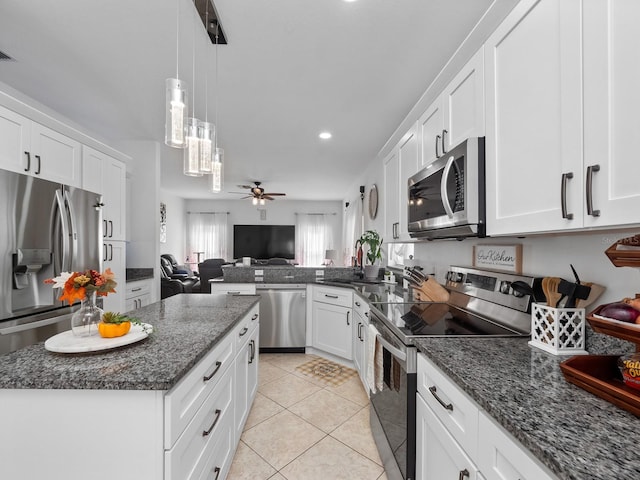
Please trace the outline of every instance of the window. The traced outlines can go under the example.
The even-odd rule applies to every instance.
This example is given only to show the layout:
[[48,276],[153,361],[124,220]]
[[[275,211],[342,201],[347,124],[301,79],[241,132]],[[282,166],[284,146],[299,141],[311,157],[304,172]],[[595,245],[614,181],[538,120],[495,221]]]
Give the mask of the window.
[[326,214],[298,214],[297,218],[296,233],[296,260],[299,265],[308,266],[318,266],[324,264],[326,250],[333,249],[333,234],[332,227]]
[[187,250],[189,257],[195,260],[198,258],[197,252],[203,252],[200,256],[200,260],[211,258],[218,258],[227,259],[228,249],[228,213],[201,212],[199,213],[189,212],[187,222]]

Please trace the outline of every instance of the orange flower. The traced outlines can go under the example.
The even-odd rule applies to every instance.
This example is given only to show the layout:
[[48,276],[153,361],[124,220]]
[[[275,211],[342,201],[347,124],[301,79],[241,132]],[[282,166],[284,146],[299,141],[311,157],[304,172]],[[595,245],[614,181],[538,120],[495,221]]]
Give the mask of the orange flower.
[[84,272],[62,272],[59,276],[52,279],[46,279],[43,283],[52,284],[54,288],[62,288],[62,294],[58,299],[69,302],[70,305],[96,292],[97,296],[106,296],[110,293],[116,293],[115,288],[117,284],[114,279],[116,277],[108,267],[105,272],[101,274],[97,271],[91,269]]

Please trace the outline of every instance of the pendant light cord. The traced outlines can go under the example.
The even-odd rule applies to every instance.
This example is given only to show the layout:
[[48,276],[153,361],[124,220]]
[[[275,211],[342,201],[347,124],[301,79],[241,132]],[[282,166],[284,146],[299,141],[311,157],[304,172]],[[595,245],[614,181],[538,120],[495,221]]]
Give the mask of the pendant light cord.
[[[205,62],[205,122],[209,123],[208,122],[208,73],[207,62]],[[205,30],[208,37],[209,14],[209,2],[207,0],[205,10],[205,26],[206,24]]]
[[[196,68],[195,69],[196,57],[196,43],[195,39],[196,35],[196,23],[194,18],[193,24],[192,41],[192,65],[193,83],[192,106],[192,117],[195,118],[195,106],[196,78],[195,74]],[[196,0],[194,0],[194,7],[196,7],[196,15],[197,13]]]
[[216,130],[215,137],[215,148],[217,151],[218,145],[219,128],[218,119],[218,112],[219,108],[218,101],[218,92],[219,88],[218,81],[218,47],[219,23],[216,18],[215,41],[215,103],[216,107],[215,116],[215,126]]
[[176,56],[176,79],[179,79],[179,40],[180,6],[180,0],[176,0]]

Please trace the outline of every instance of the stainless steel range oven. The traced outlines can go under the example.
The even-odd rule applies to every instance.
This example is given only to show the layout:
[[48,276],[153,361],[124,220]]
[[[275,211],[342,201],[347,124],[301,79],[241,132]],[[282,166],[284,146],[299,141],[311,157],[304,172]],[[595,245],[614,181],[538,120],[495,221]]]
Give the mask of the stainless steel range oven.
[[384,301],[372,303],[370,322],[378,331],[377,339],[382,349],[382,389],[370,392],[371,410],[370,421],[375,441],[389,479],[415,480],[415,444],[417,376],[416,366],[417,350],[413,343],[415,339],[428,336],[458,336],[529,337],[531,295],[522,294],[522,288],[515,290],[510,286],[514,282],[524,282],[535,291],[541,287],[539,278],[461,267],[452,267],[447,274],[446,287],[450,294],[448,303],[413,302],[411,293],[388,294]]

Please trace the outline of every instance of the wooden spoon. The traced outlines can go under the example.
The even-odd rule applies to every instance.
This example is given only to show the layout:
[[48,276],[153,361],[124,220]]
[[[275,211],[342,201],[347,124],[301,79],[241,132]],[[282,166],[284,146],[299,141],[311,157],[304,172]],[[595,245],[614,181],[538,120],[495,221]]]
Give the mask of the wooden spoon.
[[558,291],[559,284],[561,279],[558,277],[548,277],[547,288],[547,303],[549,307],[557,308],[562,296]]

